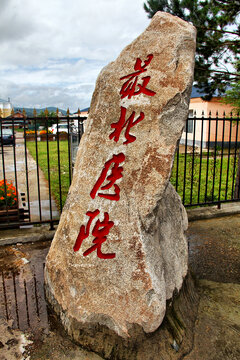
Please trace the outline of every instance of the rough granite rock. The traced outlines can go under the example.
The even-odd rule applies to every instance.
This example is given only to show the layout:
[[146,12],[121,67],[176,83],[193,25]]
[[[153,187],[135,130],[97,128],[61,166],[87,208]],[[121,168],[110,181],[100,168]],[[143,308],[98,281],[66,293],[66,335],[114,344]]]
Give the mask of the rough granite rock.
[[[49,301],[59,314],[66,329],[73,331],[73,323],[80,329],[95,327],[103,326],[122,338],[134,337],[134,328],[141,328],[146,333],[154,332],[162,323],[166,309],[166,301],[172,297],[174,290],[180,289],[188,268],[188,254],[187,243],[184,233],[187,227],[187,217],[179,197],[169,182],[176,146],[181,136],[187,115],[193,75],[195,44],[195,27],[167,13],[157,12],[147,29],[134,41],[123,50],[117,59],[102,70],[97,80],[91,104],[86,130],[79,147],[72,183],[59,225],[48,255],[45,270],[46,293]],[[86,256],[82,254],[92,247],[94,238],[92,232],[97,219],[104,220],[104,213],[109,213],[109,221],[115,222],[98,252],[95,250]],[[108,189],[99,189],[92,198],[94,188],[107,162],[114,158],[116,163],[111,163],[107,175],[110,176],[112,167],[123,166],[122,176]],[[135,112],[134,122],[143,111],[144,118],[128,130],[126,125],[122,130],[119,139],[108,137],[115,129],[114,123],[119,123],[121,111],[123,116],[126,108],[126,120]],[[90,218],[86,213],[98,209],[101,213],[93,220],[88,237],[84,239],[78,252],[73,250],[81,226],[86,226]],[[136,89],[133,95],[126,96],[122,87],[129,79],[124,77],[139,70],[145,70],[138,76]],[[119,189],[120,201],[106,199],[98,194],[115,194]],[[101,252],[114,257],[106,259],[98,257]],[[126,144],[129,134],[137,138]],[[111,180],[103,178],[102,187]],[[122,154],[118,164],[115,156]]]

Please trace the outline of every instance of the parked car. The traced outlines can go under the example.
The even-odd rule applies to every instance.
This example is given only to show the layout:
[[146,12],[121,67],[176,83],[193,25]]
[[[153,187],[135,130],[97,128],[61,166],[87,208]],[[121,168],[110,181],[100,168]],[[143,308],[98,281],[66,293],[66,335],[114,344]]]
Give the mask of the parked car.
[[[57,134],[57,129],[59,133],[62,132],[68,133],[68,123],[59,123],[57,127],[57,124],[54,124],[50,127],[47,129],[50,130],[53,134]],[[69,124],[70,130],[70,134],[71,132],[73,133],[77,133],[77,127],[76,129],[75,125]]]
[[0,132],[1,144],[4,145],[14,145],[15,143],[15,136],[12,128],[1,128],[0,126]]

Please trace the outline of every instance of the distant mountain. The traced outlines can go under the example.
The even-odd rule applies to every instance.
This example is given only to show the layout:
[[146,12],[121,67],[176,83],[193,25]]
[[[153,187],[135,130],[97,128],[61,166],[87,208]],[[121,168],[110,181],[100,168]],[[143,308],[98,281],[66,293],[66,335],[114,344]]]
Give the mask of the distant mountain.
[[[27,116],[31,117],[32,115],[33,117],[33,113],[34,109],[32,108],[24,108],[25,111]],[[57,108],[58,107],[47,107],[48,111],[51,112],[56,112]],[[16,111],[20,110],[21,112],[23,111],[23,107],[14,107],[14,111]],[[36,109],[37,114],[39,114],[41,111],[45,111],[46,108],[41,108],[43,109]],[[66,115],[67,111],[62,109],[58,109],[60,113],[61,112],[64,115]]]
[[82,109],[81,112],[88,111],[89,111],[90,107],[89,107]]

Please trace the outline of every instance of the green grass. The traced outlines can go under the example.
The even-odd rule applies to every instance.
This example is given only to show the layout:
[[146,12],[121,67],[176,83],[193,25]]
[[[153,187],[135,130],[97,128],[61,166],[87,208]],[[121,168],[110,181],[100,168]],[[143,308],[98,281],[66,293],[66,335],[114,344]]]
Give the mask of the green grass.
[[[66,200],[67,195],[70,184],[69,177],[69,169],[68,146],[68,140],[64,141],[59,141],[60,165],[60,182],[59,179],[58,152],[57,141],[49,141],[48,145],[49,147],[49,163],[50,175],[51,193],[55,200],[59,209],[61,208],[60,204],[60,200],[62,196],[62,207]],[[46,179],[48,180],[48,172],[47,149],[47,144],[44,140],[40,142],[37,142],[38,152],[38,162],[40,167],[44,174]],[[27,141],[27,147],[30,153],[36,161],[36,147],[35,142]],[[60,193],[60,188],[62,189]],[[60,184],[61,182],[61,188]]]
[[[215,157],[211,155],[208,160],[206,154],[201,160],[199,155],[195,154],[193,160],[193,154],[187,154],[186,159],[184,154],[179,154],[178,169],[178,176],[176,180],[177,164],[177,157],[176,155],[171,177],[171,183],[176,187],[177,182],[177,191],[181,197],[183,202],[185,205],[217,201],[228,200],[232,198],[234,190],[236,173],[237,171],[237,161],[234,162],[234,155],[229,156],[225,155],[221,158],[220,153]],[[184,180],[185,182],[185,194],[184,191]],[[186,174],[184,179],[184,170]],[[221,169],[221,162],[222,164],[222,172]],[[235,172],[234,169],[234,164],[235,166]]]
[[[219,200],[219,185],[221,177],[220,200],[228,200],[232,198],[232,190],[234,191],[235,180],[237,169],[237,160],[235,164],[235,173],[234,170],[234,157],[232,154],[229,158],[225,154],[221,160],[221,151],[214,157],[211,153],[208,161],[206,154],[200,159],[199,155],[195,153],[193,161],[193,154],[187,154],[185,160],[185,154],[179,154],[177,187],[177,191],[181,197],[185,205],[217,201]],[[60,210],[60,191],[58,169],[57,141],[50,141],[49,146],[50,178],[52,195],[55,199]],[[64,205],[70,184],[69,179],[68,141],[59,141],[60,155],[61,189],[62,202],[62,206]],[[47,146],[46,142],[37,142],[39,165],[48,180],[47,151]],[[176,155],[171,177],[171,182],[176,188],[177,155]],[[32,156],[36,159],[36,147],[35,142],[27,142],[27,146]],[[185,195],[184,192],[184,182],[185,180]],[[220,171],[221,166],[222,161],[222,172]],[[193,179],[193,186],[190,185]],[[200,182],[200,193],[199,190],[199,180]],[[184,171],[186,172],[184,181]]]

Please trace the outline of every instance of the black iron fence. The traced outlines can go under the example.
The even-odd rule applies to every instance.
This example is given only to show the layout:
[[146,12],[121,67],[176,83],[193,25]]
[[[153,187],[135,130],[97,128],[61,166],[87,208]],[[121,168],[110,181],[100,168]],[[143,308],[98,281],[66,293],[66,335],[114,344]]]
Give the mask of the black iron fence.
[[52,229],[54,224],[58,222],[60,214],[62,210],[72,178],[73,167],[77,148],[84,130],[84,122],[86,118],[79,115],[73,119],[69,116],[50,118],[46,117],[44,118],[32,117],[20,119],[11,118],[0,119],[1,142],[0,171],[0,228],[48,223],[50,223]]
[[44,328],[44,329],[48,329],[48,321],[47,306],[45,300],[43,274],[43,269],[41,274],[38,272],[32,276],[25,279],[23,273],[16,273],[13,271],[0,272],[0,319],[4,319],[7,321],[12,320],[12,328],[23,330]]
[[[70,116],[51,118],[47,117],[43,118],[36,117],[17,119],[14,116],[0,120],[1,139],[0,174],[0,228],[5,228],[47,223],[53,228],[54,224],[58,222],[71,183],[76,151],[84,130],[84,126],[87,120],[79,115],[74,118]],[[182,137],[176,152],[171,181],[180,195],[185,206],[219,205],[224,202],[239,201],[239,175],[240,171],[239,152],[240,143],[239,116],[213,116],[204,117],[204,113],[201,117],[189,117]]]
[[191,206],[218,205],[225,202],[239,201],[240,194],[239,189],[240,161],[239,160],[240,137],[239,126],[239,115],[234,117],[231,113],[230,117],[226,117],[224,113],[221,118],[217,113],[215,117],[211,117],[211,112],[208,117],[204,117],[204,113],[200,118],[195,116],[187,119],[187,124],[176,153],[172,174],[171,181],[182,199],[183,204],[187,207]]

